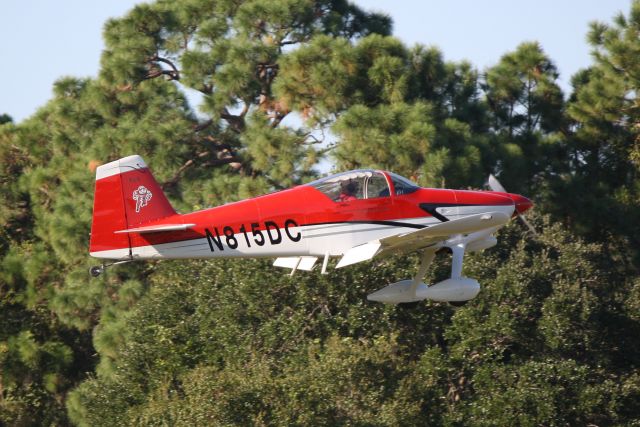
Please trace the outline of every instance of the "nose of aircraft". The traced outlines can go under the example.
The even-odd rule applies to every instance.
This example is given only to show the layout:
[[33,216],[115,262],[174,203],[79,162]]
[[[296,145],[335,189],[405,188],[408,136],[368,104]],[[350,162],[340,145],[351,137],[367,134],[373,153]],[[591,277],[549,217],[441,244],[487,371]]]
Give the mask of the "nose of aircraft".
[[507,193],[510,198],[514,201],[516,211],[520,214],[522,214],[533,206],[531,200],[523,196],[517,194]]

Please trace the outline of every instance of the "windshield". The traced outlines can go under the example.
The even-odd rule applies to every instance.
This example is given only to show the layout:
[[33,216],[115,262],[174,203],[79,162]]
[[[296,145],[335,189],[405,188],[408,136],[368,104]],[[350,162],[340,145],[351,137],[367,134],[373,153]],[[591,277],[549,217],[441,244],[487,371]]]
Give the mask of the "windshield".
[[391,172],[388,172],[391,179],[393,183],[396,195],[403,195],[412,193],[419,189],[419,186],[406,178]]
[[334,175],[314,181],[309,184],[320,191],[332,200],[336,202],[348,202],[354,200],[368,199],[389,196],[389,186],[385,177],[382,173],[376,171],[366,170],[357,170]]

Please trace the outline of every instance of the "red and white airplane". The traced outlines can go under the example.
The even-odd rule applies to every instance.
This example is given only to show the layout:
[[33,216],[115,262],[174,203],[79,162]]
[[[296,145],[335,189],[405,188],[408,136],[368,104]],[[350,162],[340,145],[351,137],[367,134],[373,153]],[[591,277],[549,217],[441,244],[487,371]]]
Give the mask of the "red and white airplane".
[[[480,289],[478,281],[461,276],[464,252],[478,251],[496,245],[494,233],[512,217],[528,210],[533,203],[523,196],[497,191],[468,191],[422,188],[402,177],[390,172],[374,170],[355,170],[326,177],[304,185],[262,196],[186,214],[178,214],[172,207],[141,157],[133,155],[97,167],[90,254],[94,257],[114,260],[118,263],[141,259],[215,258],[242,257],[276,257],[275,266],[296,270],[311,270],[321,258],[321,273],[326,274],[329,257],[340,257],[336,269],[381,256],[422,251],[422,261],[414,278],[389,285],[369,295],[369,300],[395,304],[430,299],[438,301],[463,302],[475,297]],[[422,281],[437,251],[444,248],[452,250],[451,278],[427,287]],[[104,269],[104,265],[91,268],[91,274],[97,277]]]

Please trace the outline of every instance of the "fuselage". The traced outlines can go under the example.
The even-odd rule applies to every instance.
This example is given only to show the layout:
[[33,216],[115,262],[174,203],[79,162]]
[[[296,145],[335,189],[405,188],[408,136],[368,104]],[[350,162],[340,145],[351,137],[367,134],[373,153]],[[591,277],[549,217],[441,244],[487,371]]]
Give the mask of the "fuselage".
[[[337,186],[348,178],[331,180],[327,179],[262,196],[182,215],[176,215],[154,221],[152,225],[171,224],[190,224],[190,229],[129,235],[131,252],[105,251],[92,255],[104,258],[196,258],[241,257],[332,256],[341,255],[350,248],[378,239],[407,232],[471,215],[487,212],[502,212],[512,216],[516,210],[522,212],[532,205],[528,199],[514,194],[483,191],[467,191],[410,187],[404,182],[395,181],[395,175],[380,171],[355,171],[350,181],[361,179],[360,192],[351,201],[334,197]],[[374,187],[374,176],[378,181]]]

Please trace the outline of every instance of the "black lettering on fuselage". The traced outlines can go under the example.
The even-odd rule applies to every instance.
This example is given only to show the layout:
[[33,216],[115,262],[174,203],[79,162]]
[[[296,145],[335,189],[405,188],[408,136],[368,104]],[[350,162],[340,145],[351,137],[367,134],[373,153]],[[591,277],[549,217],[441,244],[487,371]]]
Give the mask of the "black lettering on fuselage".
[[214,243],[216,245],[221,252],[223,250],[223,246],[221,237],[217,228],[217,227],[214,228],[216,235],[216,237],[214,237],[210,230],[206,228],[205,227],[205,232],[206,236],[211,252],[214,252]]
[[300,241],[302,237],[300,232],[298,232],[296,236],[292,235],[289,229],[291,227],[298,227],[298,224],[292,219],[287,219],[284,224],[285,232],[291,241],[296,242]]
[[[208,228],[204,229],[207,241],[210,248],[211,252],[220,251],[224,251],[225,244],[230,249],[237,249],[239,245],[239,241],[232,226],[227,225],[222,227],[222,235],[217,227],[213,227],[213,232]],[[259,246],[263,246],[267,240],[273,245],[277,245],[283,243],[283,234],[279,226],[275,221],[268,220],[264,222],[264,229],[260,231],[260,223],[251,223],[251,232],[254,242]],[[302,238],[301,232],[293,233],[290,228],[299,226],[295,220],[289,218],[284,221],[284,233],[289,240],[293,242],[299,242]],[[248,233],[249,227],[242,223],[238,229],[240,234],[244,236],[247,247],[251,248],[251,244]]]
[[228,226],[225,226],[223,230],[226,240],[227,246],[231,249],[236,249],[238,246],[238,242],[236,238],[235,239],[235,234],[232,227]]
[[[270,241],[272,245],[280,244],[282,240],[282,237],[281,232],[278,226],[275,222],[271,221],[265,221],[265,228],[267,232]],[[276,235],[275,237],[273,236],[272,231],[274,231]]]

